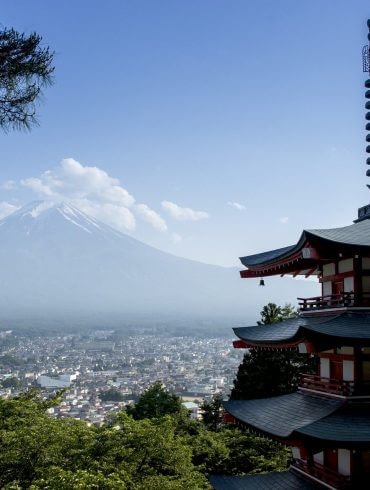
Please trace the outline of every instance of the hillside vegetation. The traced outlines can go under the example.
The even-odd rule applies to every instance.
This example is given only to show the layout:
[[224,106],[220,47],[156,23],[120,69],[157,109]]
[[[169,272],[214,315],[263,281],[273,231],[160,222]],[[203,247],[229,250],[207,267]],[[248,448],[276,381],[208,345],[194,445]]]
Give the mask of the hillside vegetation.
[[85,489],[175,490],[210,489],[206,474],[242,474],[284,470],[288,460],[287,451],[276,443],[260,437],[234,429],[218,427],[212,432],[199,422],[191,420],[177,397],[162,389],[160,384],[156,383],[143,394],[136,408],[120,413],[102,427],[98,428],[77,420],[69,419],[56,420],[46,412],[50,407],[60,402],[59,397],[44,402],[38,392],[31,392],[12,399],[0,399],[0,487],[7,489],[56,489],[60,490]]

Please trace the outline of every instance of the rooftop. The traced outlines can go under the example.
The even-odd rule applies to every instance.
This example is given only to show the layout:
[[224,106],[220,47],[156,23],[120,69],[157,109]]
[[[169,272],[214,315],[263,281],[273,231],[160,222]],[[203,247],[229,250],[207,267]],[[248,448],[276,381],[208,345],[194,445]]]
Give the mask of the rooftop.
[[272,489],[279,490],[310,490],[320,488],[312,482],[292,471],[288,471],[284,472],[277,472],[265,474],[241,476],[229,476],[213,475],[209,477],[209,479],[214,490],[268,490]]
[[304,230],[296,244],[285,247],[243,257],[240,258],[243,265],[251,270],[275,264],[282,261],[294,258],[294,260],[304,259],[308,264],[310,260],[319,258],[313,255],[310,246],[321,247],[325,249],[340,245],[344,249],[352,248],[361,249],[362,253],[366,248],[370,253],[370,219],[366,219],[348,226],[337,228]]
[[319,316],[299,316],[277,324],[234,328],[233,330],[238,338],[250,344],[265,344],[269,345],[274,344],[296,344],[306,338],[314,343],[325,342],[329,337],[332,343],[335,338],[342,343],[350,340],[358,344],[366,345],[370,343],[370,315],[365,313],[347,312],[343,312],[338,314],[330,314]]
[[296,430],[313,423],[331,414],[340,408],[344,402],[340,400],[335,400],[318,396],[310,395],[299,392],[268,398],[249,400],[232,400],[224,403],[224,407],[226,411],[240,421],[263,432],[279,437],[287,438]]
[[268,398],[253,400],[233,400],[224,403],[224,409],[238,420],[259,431],[281,438],[289,438],[299,435],[328,442],[333,441],[349,444],[354,443],[358,445],[359,443],[370,444],[370,404],[366,402],[349,403],[343,400],[336,400],[300,392],[296,392],[291,394]]

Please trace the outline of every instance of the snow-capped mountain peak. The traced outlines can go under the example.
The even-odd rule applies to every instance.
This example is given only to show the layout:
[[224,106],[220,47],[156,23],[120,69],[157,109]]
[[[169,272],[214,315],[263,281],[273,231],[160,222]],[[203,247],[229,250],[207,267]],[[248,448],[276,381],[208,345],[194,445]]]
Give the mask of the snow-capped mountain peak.
[[[274,280],[269,280],[269,294],[266,298],[266,288],[256,288],[255,281],[240,281],[237,269],[208,265],[177,257],[151,247],[129,236],[119,232],[89,216],[72,204],[65,202],[36,201],[27,205],[0,221],[0,319],[22,314],[26,318],[43,315],[49,317],[89,314],[114,315],[123,319],[127,314],[196,315],[216,316],[221,315],[245,315],[250,318],[257,317],[262,306],[268,301],[279,303],[295,302],[296,281],[279,279],[278,285],[274,286]],[[306,284],[302,283],[299,294],[313,296],[315,292],[315,284],[310,281]]]
[[119,233],[88,215],[69,202],[61,201],[57,202],[51,201],[33,201],[14,212],[0,221],[0,226],[8,225],[9,226],[16,225],[22,227],[24,232],[28,235],[32,233],[36,230],[44,223],[48,221],[54,221],[61,217],[66,221],[83,231],[90,234],[97,230],[104,230],[105,234],[109,230],[115,234]]

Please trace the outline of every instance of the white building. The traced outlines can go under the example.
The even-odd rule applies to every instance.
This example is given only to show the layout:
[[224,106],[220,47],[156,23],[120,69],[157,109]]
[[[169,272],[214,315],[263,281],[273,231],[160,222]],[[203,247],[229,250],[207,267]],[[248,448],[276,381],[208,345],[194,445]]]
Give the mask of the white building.
[[199,408],[198,404],[190,401],[188,402],[183,402],[182,404],[190,413],[190,418],[193,419],[198,419],[199,417]]

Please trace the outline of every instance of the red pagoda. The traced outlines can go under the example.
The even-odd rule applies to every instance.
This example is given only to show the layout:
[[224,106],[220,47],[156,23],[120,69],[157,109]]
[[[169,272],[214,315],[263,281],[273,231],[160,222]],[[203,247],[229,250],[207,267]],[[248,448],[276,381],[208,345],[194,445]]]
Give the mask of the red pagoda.
[[[223,403],[228,421],[274,439],[290,447],[292,451],[292,463],[289,471],[240,477],[212,476],[210,480],[215,490],[270,489],[307,489],[318,488],[341,489],[370,489],[370,205],[360,208],[354,224],[341,228],[304,230],[296,244],[283,248],[240,258],[246,269],[241,272],[241,278],[262,278],[273,275],[316,276],[321,286],[321,295],[313,298],[298,298],[300,315],[278,324],[237,328],[233,330],[238,338],[234,343],[235,348],[280,349],[293,349],[318,357],[318,366],[316,375],[302,375],[301,384],[295,393],[254,400],[233,400]],[[369,46],[364,47],[364,71],[370,72]],[[370,110],[370,79],[365,82],[367,103],[365,108]],[[365,151],[370,154],[370,144]],[[365,117],[370,121],[370,112]],[[370,132],[366,139],[370,143]],[[370,19],[368,23],[370,40]],[[365,128],[370,131],[370,123]],[[370,156],[366,162],[370,166]]]

